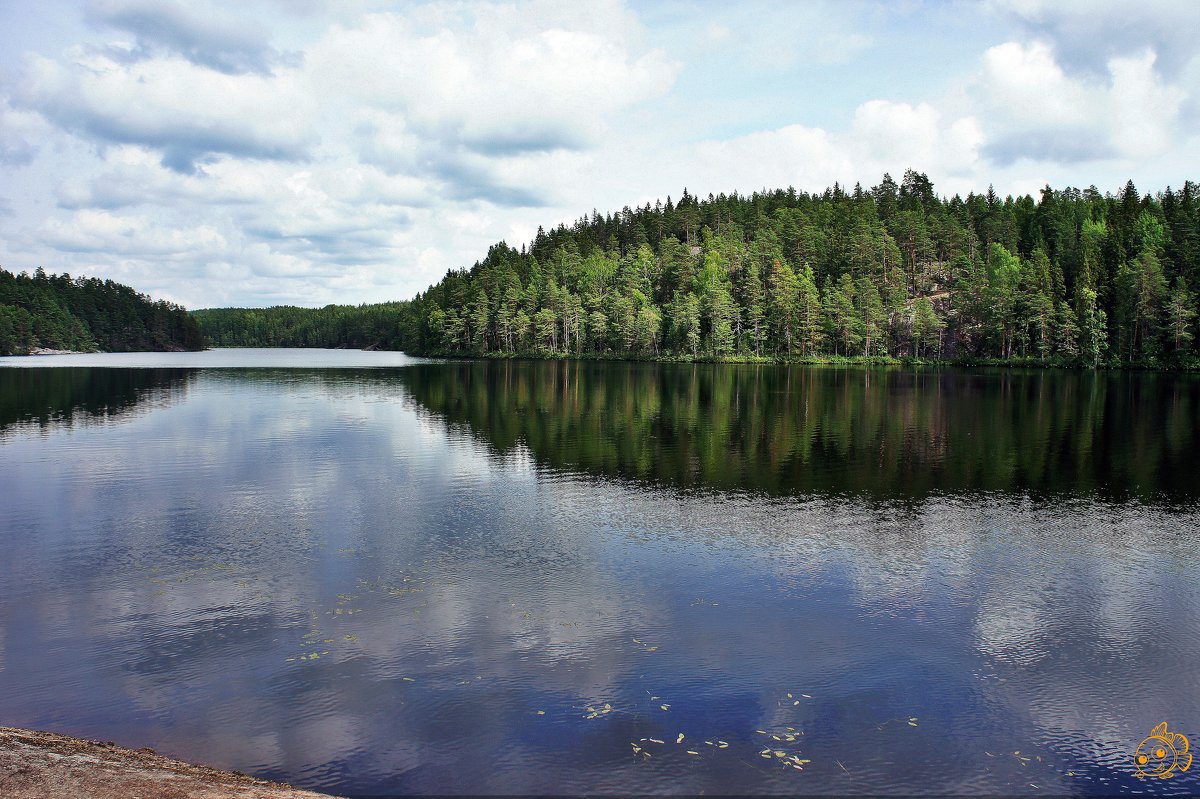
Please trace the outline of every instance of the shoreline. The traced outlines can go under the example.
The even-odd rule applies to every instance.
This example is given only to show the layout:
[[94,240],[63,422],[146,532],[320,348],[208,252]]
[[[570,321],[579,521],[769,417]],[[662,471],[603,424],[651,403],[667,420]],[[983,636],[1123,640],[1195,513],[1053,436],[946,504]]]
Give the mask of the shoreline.
[[86,354],[86,351],[64,350],[49,348],[35,347],[25,354],[28,357],[50,356],[57,355],[67,355]]
[[936,368],[1056,369],[1081,372],[1123,372],[1132,371],[1170,373],[1188,373],[1200,371],[1200,361],[1172,364],[1138,362],[1128,363],[1104,363],[1090,365],[1067,361],[1032,359],[1002,359],[980,358],[933,359],[909,357],[875,356],[769,356],[735,355],[725,356],[647,355],[608,353],[562,353],[540,352],[504,353],[435,352],[423,353],[405,351],[410,357],[471,361],[550,361],[694,364],[714,364],[792,366]]
[[9,799],[127,799],[132,796],[153,796],[159,799],[328,799],[330,795],[313,792],[243,774],[168,758],[146,748],[133,750],[112,743],[87,740],[61,734],[0,726],[0,794]]

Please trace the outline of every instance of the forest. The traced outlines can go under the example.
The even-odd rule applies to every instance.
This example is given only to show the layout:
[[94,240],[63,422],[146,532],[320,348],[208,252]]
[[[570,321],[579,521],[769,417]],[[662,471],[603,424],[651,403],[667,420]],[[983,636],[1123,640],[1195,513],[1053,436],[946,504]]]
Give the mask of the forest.
[[197,323],[183,307],[164,301],[156,301],[125,285],[95,278],[72,278],[67,274],[55,275],[38,268],[32,276],[23,272],[17,275],[0,268],[0,355],[24,355],[38,348],[77,351],[175,351],[204,349],[205,342]]
[[927,176],[909,169],[898,184],[888,174],[872,188],[835,186],[816,195],[790,189],[714,196],[682,196],[602,216],[598,213],[538,234],[519,250],[501,241],[469,269],[453,270],[410,301],[377,305],[197,311],[201,329],[216,346],[367,346],[402,350],[419,355],[579,357],[738,360],[898,359],[1194,367],[1197,302],[1193,288],[1200,279],[1200,210],[1195,182],[1143,196],[1130,181],[1116,193],[1045,187],[1038,196],[999,197],[994,191],[942,199]]

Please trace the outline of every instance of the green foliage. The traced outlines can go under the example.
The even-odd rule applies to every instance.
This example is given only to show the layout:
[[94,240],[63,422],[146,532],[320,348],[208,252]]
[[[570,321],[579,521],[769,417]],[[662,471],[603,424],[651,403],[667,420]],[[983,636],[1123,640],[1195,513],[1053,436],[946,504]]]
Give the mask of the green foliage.
[[945,326],[943,321],[938,317],[932,303],[928,297],[919,297],[914,304],[912,327],[912,334],[913,350],[916,357],[936,357],[940,351],[941,335]]
[[[251,346],[377,346],[420,354],[715,358],[867,358],[1006,359],[1096,366],[1119,363],[1185,365],[1193,350],[1197,298],[1190,288],[1200,279],[1200,203],[1195,185],[1145,198],[1129,183],[1117,194],[1045,188],[1038,197],[999,197],[993,192],[941,199],[926,176],[909,170],[899,185],[886,174],[879,186],[847,193],[837,186],[817,195],[788,190],[697,198],[685,191],[680,198],[544,230],[519,251],[501,241],[469,269],[455,270],[409,302],[319,309],[227,309],[195,313],[202,328],[216,344]],[[0,316],[0,332],[16,338],[19,321]]]
[[196,322],[182,307],[163,301],[155,301],[127,286],[94,278],[71,278],[69,274],[48,275],[40,268],[31,276],[25,273],[16,274],[0,269],[0,355],[25,354],[36,348],[84,351],[198,350],[204,348],[204,339]]

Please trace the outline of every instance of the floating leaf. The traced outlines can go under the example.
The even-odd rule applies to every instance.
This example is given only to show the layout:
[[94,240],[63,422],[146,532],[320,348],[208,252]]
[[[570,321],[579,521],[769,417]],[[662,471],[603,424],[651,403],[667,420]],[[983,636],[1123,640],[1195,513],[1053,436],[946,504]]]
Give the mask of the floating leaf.
[[536,713],[541,716],[544,715],[545,715],[545,711],[543,710],[537,710]]
[[402,680],[411,682],[415,682],[415,678],[407,677],[402,677]]
[[663,744],[666,742],[665,741],[658,739],[652,738],[648,738],[647,740],[654,743],[659,744]]
[[686,753],[690,755],[699,755],[699,752],[694,750],[686,750]]
[[683,733],[679,733],[676,740],[676,743],[679,744],[684,740],[685,736]]
[[670,706],[666,704],[659,705],[663,711],[668,711]]

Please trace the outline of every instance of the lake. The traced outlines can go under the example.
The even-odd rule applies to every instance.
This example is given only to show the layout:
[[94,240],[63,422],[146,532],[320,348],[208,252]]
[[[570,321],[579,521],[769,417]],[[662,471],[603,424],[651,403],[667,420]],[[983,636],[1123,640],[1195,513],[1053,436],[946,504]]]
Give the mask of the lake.
[[91,737],[341,794],[1018,794],[1200,793],[1200,763],[1168,780],[1135,776],[1133,754],[1160,721],[1200,743],[1200,378],[1187,375],[1000,370],[876,369],[592,362],[438,362],[354,351],[221,350],[203,353],[64,356],[1,360],[0,402],[0,723]]

